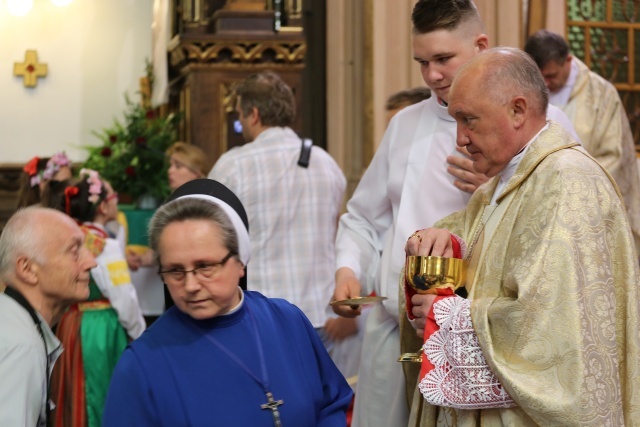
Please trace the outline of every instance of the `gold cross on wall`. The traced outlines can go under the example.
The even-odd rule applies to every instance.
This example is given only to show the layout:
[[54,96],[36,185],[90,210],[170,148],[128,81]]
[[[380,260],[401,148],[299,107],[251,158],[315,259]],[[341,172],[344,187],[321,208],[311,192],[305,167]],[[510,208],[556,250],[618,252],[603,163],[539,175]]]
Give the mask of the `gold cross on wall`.
[[14,76],[23,76],[23,83],[25,87],[35,87],[37,84],[37,78],[46,77],[48,69],[46,64],[38,63],[37,52],[34,50],[27,50],[25,54],[25,61],[22,63],[14,63]]

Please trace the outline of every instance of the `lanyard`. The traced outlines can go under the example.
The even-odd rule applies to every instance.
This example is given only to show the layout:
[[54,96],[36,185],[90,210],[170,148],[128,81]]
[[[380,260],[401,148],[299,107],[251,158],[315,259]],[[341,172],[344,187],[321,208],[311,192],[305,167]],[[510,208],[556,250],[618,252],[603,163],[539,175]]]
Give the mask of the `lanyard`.
[[[272,393],[269,389],[269,381],[263,349],[258,330],[257,324],[255,319],[246,300],[244,303],[253,327],[253,333],[260,362],[261,377],[259,377],[241,360],[230,350],[219,341],[213,337],[206,333],[204,335],[209,341],[225,354],[254,380],[263,390],[267,398],[268,402],[261,405],[261,409],[267,409],[272,411],[274,426],[281,427],[280,415],[278,410],[278,406],[284,404],[283,400],[275,400]],[[196,328],[188,322],[187,324],[193,328]]]
[[13,299],[28,312],[34,323],[39,333],[43,343],[45,351],[46,369],[45,375],[46,387],[46,416],[45,423],[48,418],[50,410],[49,399],[49,368],[50,370],[49,362],[48,349],[42,328],[41,322],[33,308],[22,294],[11,286],[7,286],[4,293],[9,297]]

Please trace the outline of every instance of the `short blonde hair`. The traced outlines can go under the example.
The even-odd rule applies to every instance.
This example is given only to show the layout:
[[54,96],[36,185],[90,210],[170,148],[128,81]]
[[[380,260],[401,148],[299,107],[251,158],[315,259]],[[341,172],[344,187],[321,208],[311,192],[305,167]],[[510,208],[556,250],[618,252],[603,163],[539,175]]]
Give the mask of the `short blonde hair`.
[[167,149],[166,153],[167,157],[177,156],[179,161],[185,164],[186,167],[197,173],[201,173],[203,177],[206,177],[213,165],[206,153],[200,148],[194,145],[183,142],[176,142]]

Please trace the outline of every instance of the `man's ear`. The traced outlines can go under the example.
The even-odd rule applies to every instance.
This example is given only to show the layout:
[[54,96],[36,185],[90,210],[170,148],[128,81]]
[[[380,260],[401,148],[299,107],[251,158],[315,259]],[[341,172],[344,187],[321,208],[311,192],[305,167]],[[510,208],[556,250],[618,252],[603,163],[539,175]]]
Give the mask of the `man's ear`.
[[478,34],[475,38],[475,45],[477,48],[479,53],[489,48],[488,36],[485,34]]
[[33,286],[37,285],[39,280],[38,275],[38,266],[29,258],[25,256],[19,256],[16,261],[16,267],[15,272],[16,278],[21,282]]
[[525,121],[528,106],[526,97],[518,96],[513,98],[511,102],[510,109],[511,117],[513,121],[515,129],[519,129]]
[[258,109],[255,106],[251,108],[251,113],[249,117],[250,118],[250,122],[253,126],[254,125],[261,123],[261,119],[260,114]]

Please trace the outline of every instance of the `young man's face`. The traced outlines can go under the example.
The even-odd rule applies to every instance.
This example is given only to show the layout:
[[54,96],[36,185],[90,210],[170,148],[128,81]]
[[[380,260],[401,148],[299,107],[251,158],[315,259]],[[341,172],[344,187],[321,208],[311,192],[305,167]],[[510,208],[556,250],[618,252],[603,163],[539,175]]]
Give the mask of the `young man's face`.
[[569,55],[562,65],[554,60],[548,61],[541,69],[545,84],[551,93],[556,93],[564,87],[569,77],[571,69],[571,55]]
[[488,47],[487,35],[481,34],[474,36],[469,35],[468,29],[458,28],[454,30],[438,30],[422,34],[413,34],[413,52],[414,58],[420,65],[423,78],[425,82],[435,95],[447,102],[450,85],[459,67],[471,60],[476,55]]

